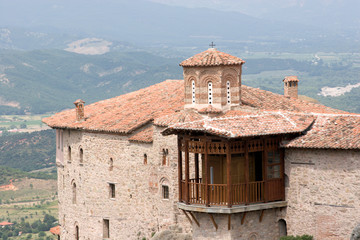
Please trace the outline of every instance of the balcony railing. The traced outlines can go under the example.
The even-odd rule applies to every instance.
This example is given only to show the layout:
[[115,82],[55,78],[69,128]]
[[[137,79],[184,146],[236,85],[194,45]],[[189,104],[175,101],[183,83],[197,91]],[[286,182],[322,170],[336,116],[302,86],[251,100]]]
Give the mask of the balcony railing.
[[[231,187],[231,205],[240,205],[245,204],[258,203],[268,201],[275,201],[283,199],[282,183],[282,179],[277,179],[275,180],[269,181],[266,183],[263,181],[258,181],[246,183],[232,184]],[[208,191],[206,191],[206,186],[201,179],[190,179],[188,184],[188,188],[186,188],[186,183],[182,180],[182,193],[181,200],[186,203],[187,199],[186,189],[188,190],[188,204],[197,204],[215,206],[227,206],[229,202],[227,198],[227,184],[208,184]],[[206,192],[208,192],[208,197],[206,196]]]

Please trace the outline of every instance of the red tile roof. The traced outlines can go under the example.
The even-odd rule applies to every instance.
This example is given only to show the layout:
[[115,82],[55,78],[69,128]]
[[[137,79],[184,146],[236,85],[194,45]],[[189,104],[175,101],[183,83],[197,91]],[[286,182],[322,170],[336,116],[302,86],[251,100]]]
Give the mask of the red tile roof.
[[136,142],[148,143],[152,143],[153,141],[153,126],[151,125],[149,126],[135,134],[129,138],[129,141]]
[[2,221],[4,222],[0,222],[0,226],[7,226],[12,225],[15,223],[6,222],[8,221]]
[[195,111],[191,109],[187,109],[185,110],[179,111],[172,114],[171,114],[157,118],[155,119],[154,124],[155,125],[164,127],[181,122],[189,122],[203,119],[204,117]]
[[85,116],[85,120],[80,122],[76,122],[76,114],[75,109],[67,110],[56,114],[48,118],[43,119],[43,122],[53,128],[58,128],[81,129],[93,131],[112,132],[127,134],[146,124],[155,118],[172,113],[183,108],[184,102],[183,81],[179,80],[168,80],[161,83],[130,93],[113,98],[97,102],[84,107]]
[[326,115],[328,114],[320,115],[322,114],[316,116],[316,120],[313,126],[306,134],[296,138],[283,145],[286,147],[303,148],[323,148],[346,149],[360,149],[360,115]]
[[56,226],[50,229],[50,231],[52,234],[57,235],[59,236],[60,234],[60,226],[58,226],[60,225]]
[[195,131],[207,133],[230,138],[234,138],[256,136],[271,135],[280,134],[299,133],[304,131],[310,127],[314,120],[314,116],[290,113],[272,112],[264,112],[262,113],[245,115],[233,117],[207,118],[203,120],[175,124],[167,128],[163,133],[166,135],[172,134],[181,131]]
[[299,82],[298,78],[296,77],[298,76],[287,76],[282,80],[285,82]]
[[214,48],[209,48],[209,49],[185,60],[180,63],[180,66],[186,67],[203,66],[209,66],[228,65],[239,65],[245,63],[245,61],[239,58],[226,53],[222,52],[219,51]]
[[216,114],[218,113],[222,113],[222,110],[216,108],[211,105],[206,106],[208,107],[203,108],[198,111],[200,113],[212,113]]

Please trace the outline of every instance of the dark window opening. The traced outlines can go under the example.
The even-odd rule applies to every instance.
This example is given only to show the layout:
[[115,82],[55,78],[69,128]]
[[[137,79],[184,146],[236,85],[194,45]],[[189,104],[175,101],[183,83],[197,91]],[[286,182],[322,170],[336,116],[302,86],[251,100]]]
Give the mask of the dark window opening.
[[162,185],[162,195],[163,199],[169,199],[169,187],[166,185]]
[[76,190],[76,183],[73,183],[72,187],[73,193],[72,203],[75,204],[76,204],[76,197],[77,193]]
[[109,170],[112,171],[113,169],[113,158],[110,158],[109,163]]
[[110,238],[110,229],[109,220],[107,219],[103,219],[103,238]]
[[144,165],[147,165],[147,154],[144,154],[144,162],[143,160]]
[[110,197],[111,198],[115,198],[115,184],[109,183]]
[[81,147],[79,151],[80,159],[80,163],[83,163],[83,150]]
[[168,149],[163,149],[163,154],[162,165],[165,165],[163,166],[167,165],[167,161]]
[[79,228],[77,225],[75,228],[75,239],[78,240],[79,240]]
[[72,147],[68,146],[68,160],[70,163],[71,159],[71,148]]

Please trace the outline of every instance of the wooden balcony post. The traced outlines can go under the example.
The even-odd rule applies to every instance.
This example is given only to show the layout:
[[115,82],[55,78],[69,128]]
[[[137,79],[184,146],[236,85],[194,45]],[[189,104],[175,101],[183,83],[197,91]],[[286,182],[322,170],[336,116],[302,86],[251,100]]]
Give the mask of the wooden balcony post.
[[200,200],[199,193],[199,185],[200,187],[199,182],[200,184],[199,177],[199,154],[197,153],[196,152],[194,157],[195,163],[195,184],[196,182],[195,186],[196,194],[195,192],[196,196],[195,194],[196,198],[196,201],[199,201]]
[[188,144],[189,140],[185,140],[185,203],[188,204],[189,204],[189,155]]
[[232,205],[232,199],[231,176],[231,156],[230,145],[229,141],[227,141],[226,146],[227,168],[227,204],[230,209]]
[[205,205],[208,206],[209,206],[209,187],[210,171],[208,160],[208,144],[209,143],[205,142],[205,152],[204,156],[205,166],[204,165],[205,169]]
[[249,141],[245,140],[245,178],[246,188],[245,203],[248,204],[249,202],[249,160],[248,151],[249,149],[248,142]]
[[181,148],[182,146],[181,142],[182,140],[179,135],[178,138],[178,179],[179,197],[179,202],[182,202],[183,198],[182,193],[182,152]]
[[263,159],[263,163],[264,183],[264,192],[265,190],[264,197],[264,201],[267,202],[268,202],[268,191],[267,174],[267,170],[268,154],[268,149],[266,143],[266,139],[264,139],[264,144]]
[[281,173],[282,185],[281,183],[282,191],[282,200],[285,201],[285,160],[284,162],[285,153],[284,149],[281,149],[280,152],[281,168],[280,172],[281,171],[280,175]]

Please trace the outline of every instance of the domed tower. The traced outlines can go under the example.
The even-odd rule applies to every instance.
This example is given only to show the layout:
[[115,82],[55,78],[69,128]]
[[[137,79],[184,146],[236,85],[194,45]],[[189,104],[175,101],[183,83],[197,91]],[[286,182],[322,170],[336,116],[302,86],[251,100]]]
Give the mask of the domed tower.
[[242,65],[246,62],[237,57],[221,52],[214,48],[209,48],[209,49],[190,58],[180,63],[183,68],[183,72],[185,83],[185,108],[189,108],[200,109],[211,105],[216,108],[223,110],[227,110],[232,108],[241,104],[241,81]]

